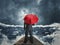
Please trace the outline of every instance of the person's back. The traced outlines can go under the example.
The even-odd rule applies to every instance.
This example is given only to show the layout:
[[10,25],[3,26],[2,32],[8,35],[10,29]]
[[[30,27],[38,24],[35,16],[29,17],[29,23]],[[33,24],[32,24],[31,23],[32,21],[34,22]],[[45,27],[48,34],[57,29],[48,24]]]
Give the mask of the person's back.
[[25,41],[23,42],[27,42],[28,36],[28,32],[30,36],[30,42],[33,43],[33,38],[32,33],[33,27],[32,29],[32,24],[25,24],[24,22],[25,27],[24,25],[25,35]]
[[24,27],[28,30],[33,30],[33,29],[31,24],[26,24],[26,27]]

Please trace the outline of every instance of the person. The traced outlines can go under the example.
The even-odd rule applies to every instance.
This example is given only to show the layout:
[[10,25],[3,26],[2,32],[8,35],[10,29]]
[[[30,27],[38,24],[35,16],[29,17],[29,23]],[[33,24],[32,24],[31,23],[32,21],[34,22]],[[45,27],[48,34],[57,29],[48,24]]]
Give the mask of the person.
[[[32,32],[33,31],[32,24],[28,24],[24,23],[24,24],[25,36],[24,43],[27,43],[28,39],[29,39],[30,42],[33,43],[33,39]],[[28,37],[28,33],[30,36],[31,37]]]

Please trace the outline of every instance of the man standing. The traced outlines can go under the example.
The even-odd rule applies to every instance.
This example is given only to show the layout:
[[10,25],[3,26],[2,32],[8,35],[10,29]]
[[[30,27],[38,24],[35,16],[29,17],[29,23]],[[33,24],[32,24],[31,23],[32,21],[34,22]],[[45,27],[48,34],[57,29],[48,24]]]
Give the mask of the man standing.
[[28,40],[28,35],[29,33],[30,37],[29,39],[32,44],[33,42],[32,30],[33,31],[32,25],[37,23],[38,22],[38,18],[37,15],[33,14],[27,14],[24,18],[24,26],[25,34],[25,38],[24,42],[25,44]]
[[[32,24],[28,24],[24,23],[24,24],[25,36],[24,42],[25,44],[28,40],[28,38],[30,42],[33,43],[33,39],[32,32],[33,31]],[[28,33],[30,36],[31,37],[28,37]]]

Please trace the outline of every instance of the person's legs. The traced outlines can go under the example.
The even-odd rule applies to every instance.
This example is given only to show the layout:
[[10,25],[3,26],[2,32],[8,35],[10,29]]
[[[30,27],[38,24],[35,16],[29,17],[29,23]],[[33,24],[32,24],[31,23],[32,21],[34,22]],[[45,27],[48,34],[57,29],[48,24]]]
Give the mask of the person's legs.
[[25,37],[24,42],[25,44],[28,40],[28,32],[29,31],[25,30]]
[[30,42],[33,43],[33,41],[32,30],[29,31],[30,38]]

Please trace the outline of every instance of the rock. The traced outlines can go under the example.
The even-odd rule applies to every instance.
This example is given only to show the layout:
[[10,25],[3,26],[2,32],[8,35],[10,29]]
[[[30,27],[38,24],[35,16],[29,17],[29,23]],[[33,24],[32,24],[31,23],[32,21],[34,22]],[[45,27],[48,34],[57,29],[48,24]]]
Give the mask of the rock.
[[27,42],[28,43],[23,43],[24,41],[24,37],[22,38],[13,45],[44,45],[42,43],[35,38],[33,36],[33,43],[30,43],[29,39]]

